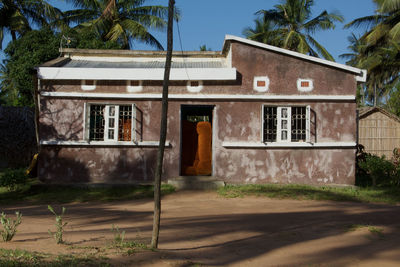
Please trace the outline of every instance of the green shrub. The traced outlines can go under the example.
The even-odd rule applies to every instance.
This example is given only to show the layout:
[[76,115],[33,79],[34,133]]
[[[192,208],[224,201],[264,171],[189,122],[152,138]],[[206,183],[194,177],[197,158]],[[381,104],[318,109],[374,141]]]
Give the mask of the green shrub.
[[362,159],[363,160],[358,160],[357,164],[359,169],[358,174],[357,184],[367,186],[399,186],[400,168],[393,163],[392,161],[386,160],[384,156],[380,157],[370,154],[365,154]]
[[26,183],[27,179],[26,169],[6,169],[3,173],[0,178],[0,185],[1,187],[5,187],[9,190],[14,190],[19,185]]
[[7,217],[4,213],[1,213],[1,217],[0,220],[3,227],[3,229],[1,232],[2,238],[4,242],[6,242],[11,241],[17,231],[17,227],[20,223],[21,225],[21,220],[22,214],[18,212],[16,212],[16,219],[14,220],[10,218]]

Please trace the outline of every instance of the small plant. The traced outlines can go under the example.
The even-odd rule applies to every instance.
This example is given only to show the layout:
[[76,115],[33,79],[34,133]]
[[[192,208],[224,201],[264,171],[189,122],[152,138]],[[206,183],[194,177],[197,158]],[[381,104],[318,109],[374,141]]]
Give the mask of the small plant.
[[54,233],[49,230],[48,231],[50,235],[51,236],[56,240],[57,244],[61,244],[64,243],[63,236],[64,228],[67,224],[67,222],[63,222],[63,217],[67,208],[63,207],[62,208],[61,214],[57,214],[52,207],[53,206],[48,205],[48,207],[49,211],[53,213],[55,215],[56,219],[56,224],[55,222],[56,230]]
[[3,227],[3,229],[1,232],[2,237],[4,242],[7,242],[12,240],[17,231],[17,226],[22,223],[21,222],[22,215],[20,212],[16,212],[16,219],[14,220],[10,218],[6,218],[8,217],[4,213],[1,213],[1,223]]
[[114,244],[122,247],[124,243],[125,233],[125,231],[123,231],[121,232],[118,226],[114,226],[114,224],[113,223],[111,231],[113,232],[114,236]]
[[0,177],[0,186],[5,187],[10,191],[15,190],[18,186],[19,185],[26,183],[27,178],[26,171],[23,169],[6,169]]

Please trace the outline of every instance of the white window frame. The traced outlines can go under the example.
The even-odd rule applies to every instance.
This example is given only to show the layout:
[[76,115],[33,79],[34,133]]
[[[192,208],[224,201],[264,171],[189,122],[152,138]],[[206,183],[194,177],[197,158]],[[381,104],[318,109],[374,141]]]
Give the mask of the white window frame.
[[[258,92],[267,92],[269,89],[270,81],[268,77],[269,76],[255,76],[253,80],[253,89]],[[265,84],[265,86],[258,86],[258,82],[264,82]]]
[[140,84],[136,86],[132,86],[131,83],[134,80],[127,80],[126,83],[127,84],[126,87],[128,93],[132,93],[141,92],[143,89],[143,82],[142,80],[138,80],[136,81]]
[[[303,92],[309,92],[313,90],[314,89],[313,84],[313,80],[311,79],[298,79],[297,82],[297,87],[298,91]],[[302,82],[308,82],[309,84],[309,86],[304,87],[300,84],[302,84]]]
[[[100,103],[85,103],[84,109],[85,113],[84,126],[85,126],[84,131],[85,134],[84,139],[91,143],[124,143],[122,142],[137,143],[136,126],[136,104],[122,104],[108,103],[104,103],[98,102]],[[90,140],[90,105],[104,105],[105,109],[103,113],[104,115],[104,119],[105,123],[104,128],[104,140],[100,141],[101,140],[95,140],[97,141]],[[118,141],[119,127],[119,112],[120,106],[131,106],[132,110],[131,125],[131,141]],[[114,127],[114,136],[111,138],[108,137],[108,131],[110,128],[109,121],[110,117],[109,112],[111,106],[115,106]]]
[[[203,88],[203,81],[201,80],[188,80],[187,83],[187,89],[188,91],[193,93],[198,92],[200,92]],[[198,86],[192,86],[191,83],[194,82],[198,82]]]
[[86,84],[86,80],[82,80],[81,83],[81,89],[85,91],[91,91],[96,89],[97,81],[98,80],[93,80],[93,85],[88,85]]
[[[262,107],[262,129],[261,136],[262,142],[267,143],[300,143],[298,142],[292,142],[291,137],[291,115],[292,107],[306,107],[306,138],[305,142],[311,143],[311,128],[310,130],[311,122],[311,110],[310,105],[291,105],[279,106],[264,104]],[[276,142],[264,142],[264,107],[277,107],[277,125]],[[287,139],[282,141],[282,131],[284,130],[288,132]],[[282,118],[282,109],[284,109],[287,108],[287,118]],[[287,122],[287,129],[282,129],[282,122],[286,120]]]

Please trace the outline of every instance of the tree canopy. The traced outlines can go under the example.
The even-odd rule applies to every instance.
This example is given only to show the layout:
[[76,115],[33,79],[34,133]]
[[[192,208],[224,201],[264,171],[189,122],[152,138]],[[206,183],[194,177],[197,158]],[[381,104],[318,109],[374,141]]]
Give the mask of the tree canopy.
[[36,25],[40,27],[47,26],[53,21],[60,17],[62,13],[60,10],[54,7],[44,0],[2,0],[0,3],[0,49],[2,49],[2,44],[5,33],[10,33],[12,37],[12,40],[16,40],[18,36],[22,36],[31,30],[32,30],[32,25]]
[[72,30],[62,33],[55,34],[48,27],[40,30],[34,30],[27,33],[22,37],[14,41],[10,42],[6,49],[4,50],[6,57],[0,69],[1,80],[0,103],[16,106],[33,106],[33,100],[34,84],[32,75],[35,67],[49,60],[56,58],[59,54],[60,41],[63,35],[68,36],[72,41],[72,45],[77,48],[94,49],[121,49],[120,44],[110,41],[104,42],[93,33],[82,34]]
[[322,57],[326,59],[334,61],[332,55],[312,36],[318,31],[331,29],[335,29],[335,22],[343,22],[343,17],[339,14],[334,12],[330,13],[325,10],[321,12],[318,16],[312,18],[312,13],[311,9],[314,4],[314,0],[281,0],[280,4],[274,6],[274,9],[266,10],[259,10],[256,14],[260,16],[255,22],[257,27],[253,28],[245,28],[244,33],[247,38],[291,50],[317,57]]
[[79,24],[76,28],[82,31],[88,31],[97,33],[104,41],[110,40],[119,43],[124,49],[129,49],[134,40],[140,41],[155,47],[158,49],[163,50],[161,43],[149,32],[149,29],[160,30],[165,30],[167,24],[165,20],[168,13],[168,8],[164,6],[145,6],[145,0],[66,0],[73,3],[77,9],[66,11],[63,19],[58,24],[59,27],[64,28],[74,23]]
[[347,28],[365,26],[368,30],[359,38],[353,38],[351,48],[355,53],[349,59],[348,64],[361,68],[367,69],[368,73],[368,78],[364,93],[369,101],[373,101],[374,105],[378,104],[379,99],[386,97],[394,90],[399,82],[400,62],[400,0],[374,0],[377,6],[376,14],[356,19],[346,25]]

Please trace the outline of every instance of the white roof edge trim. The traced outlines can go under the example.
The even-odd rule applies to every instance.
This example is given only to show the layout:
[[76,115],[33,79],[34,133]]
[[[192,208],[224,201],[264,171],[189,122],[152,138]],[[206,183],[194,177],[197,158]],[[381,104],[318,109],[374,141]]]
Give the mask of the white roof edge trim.
[[[346,101],[352,101],[357,98],[353,95],[240,95],[218,94],[208,94],[194,93],[192,94],[169,94],[168,97],[170,99],[198,99],[205,100],[209,99],[236,100],[278,100],[323,100]],[[46,92],[42,91],[40,96],[50,97],[83,98],[90,98],[113,99],[161,99],[163,94],[127,94],[105,93],[65,92]]]
[[366,70],[353,67],[335,62],[307,55],[289,50],[262,43],[251,40],[236,36],[227,34],[224,41],[224,46],[227,41],[237,41],[243,43],[273,51],[280,53],[285,54],[299,58],[304,59],[321,64],[341,69],[352,72],[363,78],[366,74]]
[[[135,146],[142,147],[140,146],[151,147],[158,147],[159,145],[159,141],[149,141],[131,142],[127,142],[105,141],[91,141],[93,142],[85,141],[78,141],[58,140],[40,140],[40,144],[43,145],[52,145],[73,146]],[[167,140],[165,144],[167,147],[171,146],[171,142]]]
[[246,141],[240,142],[234,142],[224,141],[223,143],[222,141],[222,146],[228,148],[266,148],[270,147],[283,148],[287,147],[288,148],[298,147],[305,148],[315,148],[340,147],[344,147],[355,148],[356,146],[356,142],[320,142],[316,143],[298,142],[279,143],[279,142],[268,143],[256,142],[244,142]]
[[[141,68],[78,68],[56,67],[37,67],[38,78],[45,80],[157,80],[162,81],[164,78],[164,68],[145,69]],[[237,72],[236,68],[197,68],[177,69],[175,68],[170,70],[170,80],[236,80],[237,76]]]

